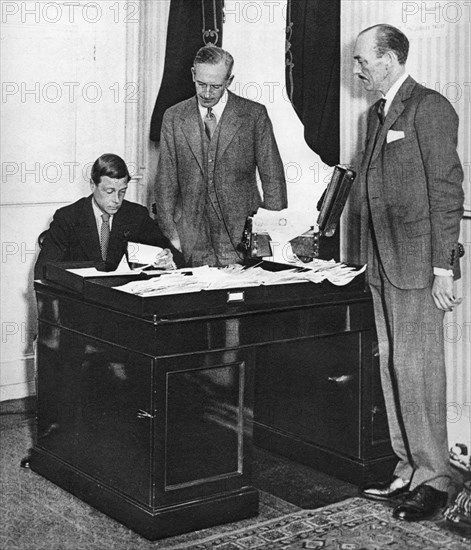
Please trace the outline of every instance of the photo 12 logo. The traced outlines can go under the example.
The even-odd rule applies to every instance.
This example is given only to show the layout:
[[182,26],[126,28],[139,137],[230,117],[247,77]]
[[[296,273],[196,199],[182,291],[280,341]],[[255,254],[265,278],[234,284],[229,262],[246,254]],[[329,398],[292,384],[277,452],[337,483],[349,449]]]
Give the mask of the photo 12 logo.
[[22,82],[7,81],[2,82],[1,95],[2,104],[16,102],[25,103],[30,102],[39,103],[43,102],[50,103],[66,102],[71,103],[75,103],[79,101],[90,103],[96,103],[102,100],[109,100],[115,103],[138,103],[139,88],[137,83],[133,82],[128,82],[122,83],[116,82],[109,86],[103,85],[97,82],[89,82],[82,84],[79,82],[49,82],[45,83],[37,82]]
[[82,22],[96,24],[105,17],[116,23],[139,23],[140,6],[138,1],[123,1],[87,2],[79,1],[47,2],[41,1],[1,1],[1,23],[44,24],[74,24]]
[[226,21],[232,21],[236,23],[243,21],[250,23],[257,23],[262,20],[266,23],[274,23],[280,21],[286,21],[287,7],[287,3],[279,0],[242,0],[240,1],[233,1],[225,2],[224,11],[224,16]]
[[[11,161],[5,161],[1,163],[1,181],[3,184],[12,183],[56,183],[60,182],[74,184],[77,180],[81,176],[83,182],[89,182],[91,170],[93,162],[84,164],[74,161],[65,161],[63,162],[51,161],[43,163],[37,162],[32,163]],[[131,179],[139,173],[139,167],[137,163],[133,162],[128,162],[127,164]]]
[[402,2],[402,22],[415,24],[420,23],[422,24],[457,23],[461,21],[471,22],[471,1],[465,1],[441,2],[439,1],[423,1],[419,2]]

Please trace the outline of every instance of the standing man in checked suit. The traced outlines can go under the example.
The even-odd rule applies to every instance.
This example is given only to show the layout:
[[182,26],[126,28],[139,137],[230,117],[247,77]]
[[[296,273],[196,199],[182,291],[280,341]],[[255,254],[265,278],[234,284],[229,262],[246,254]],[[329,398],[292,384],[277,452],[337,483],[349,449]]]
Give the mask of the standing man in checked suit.
[[395,508],[393,514],[397,519],[414,521],[432,517],[446,505],[449,494],[453,494],[457,480],[449,464],[446,422],[446,378],[444,358],[443,323],[444,313],[460,303],[454,296],[454,278],[458,278],[458,240],[463,209],[462,168],[457,153],[458,117],[449,102],[440,94],[419,84],[408,75],[405,68],[409,47],[408,39],[401,31],[389,25],[376,25],[360,32],[354,48],[355,73],[367,91],[380,92],[383,97],[369,110],[366,145],[359,176],[365,191],[362,236],[362,249],[367,255],[369,282],[373,298],[379,345],[381,376],[392,446],[399,460],[392,479],[363,489],[362,496],[376,500],[403,499]]
[[[197,95],[168,109],[164,115],[160,141],[161,147],[156,186],[157,219],[162,230],[178,250],[182,250],[186,261],[194,266],[203,265],[222,266],[242,261],[236,249],[242,238],[246,217],[255,213],[259,206],[272,210],[281,210],[287,206],[286,187],[283,166],[266,109],[263,105],[240,97],[227,90],[232,81],[233,58],[229,53],[209,44],[197,52],[192,70]],[[258,189],[256,175],[258,169],[263,191],[263,200]]]

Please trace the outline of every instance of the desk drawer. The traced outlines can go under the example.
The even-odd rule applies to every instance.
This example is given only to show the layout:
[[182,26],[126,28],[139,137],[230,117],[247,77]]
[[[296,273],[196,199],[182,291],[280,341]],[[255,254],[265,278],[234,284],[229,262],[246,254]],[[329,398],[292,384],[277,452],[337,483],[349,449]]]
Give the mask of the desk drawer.
[[55,297],[46,293],[37,293],[41,321],[56,326],[65,328],[141,353],[152,356],[178,355],[196,352],[229,349],[308,337],[315,334],[317,336],[364,330],[371,328],[373,317],[371,302],[367,299],[343,303],[316,305],[310,304],[288,308],[263,311],[242,311],[234,313],[208,315],[203,317],[174,320],[158,319],[154,320],[139,318],[69,297]]

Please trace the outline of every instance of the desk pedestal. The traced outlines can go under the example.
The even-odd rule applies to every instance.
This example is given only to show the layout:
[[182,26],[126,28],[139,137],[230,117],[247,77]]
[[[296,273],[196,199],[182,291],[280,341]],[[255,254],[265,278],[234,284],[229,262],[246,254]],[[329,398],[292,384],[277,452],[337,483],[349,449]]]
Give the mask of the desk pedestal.
[[[31,456],[31,468],[90,504],[150,539],[162,538],[252,516],[258,514],[258,494],[251,484],[254,352],[250,349],[208,349],[208,344],[201,341],[207,321],[199,326],[197,322],[158,324],[83,301],[59,291],[44,287],[37,294],[40,315],[38,345],[38,437]],[[221,319],[214,337],[229,345],[238,333],[229,320]]]
[[[251,484],[253,425],[257,444],[356,483],[386,476],[392,459],[375,355],[376,341],[371,300],[361,280],[340,288],[327,283],[253,288],[234,293],[222,291],[168,297],[150,302],[123,294],[102,280],[69,290],[52,283],[35,282],[39,314],[38,361],[38,437],[31,455],[30,468],[151,540],[254,516],[258,511],[258,494]],[[211,307],[200,309],[207,300]]]

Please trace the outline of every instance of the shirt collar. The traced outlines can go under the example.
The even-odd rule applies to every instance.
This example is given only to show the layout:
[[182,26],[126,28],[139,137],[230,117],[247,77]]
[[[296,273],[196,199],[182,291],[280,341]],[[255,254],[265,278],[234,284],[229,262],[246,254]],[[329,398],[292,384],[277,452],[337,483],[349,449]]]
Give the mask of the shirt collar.
[[408,73],[404,73],[391,87],[385,95],[383,96],[386,101],[385,106],[385,113],[387,113],[392,102],[399,89],[407,78],[408,78],[409,74]]
[[[227,104],[228,98],[228,92],[226,88],[223,94],[217,104],[212,107],[212,111],[216,117],[218,123],[220,119]],[[198,106],[201,118],[204,120],[207,113],[207,108],[201,106],[198,101]]]
[[[92,199],[92,206],[98,229],[100,229],[101,225],[103,221],[102,215],[104,212],[100,209],[95,200],[93,196]],[[109,222],[110,226],[110,230],[111,228],[113,217],[113,215],[110,215]]]

